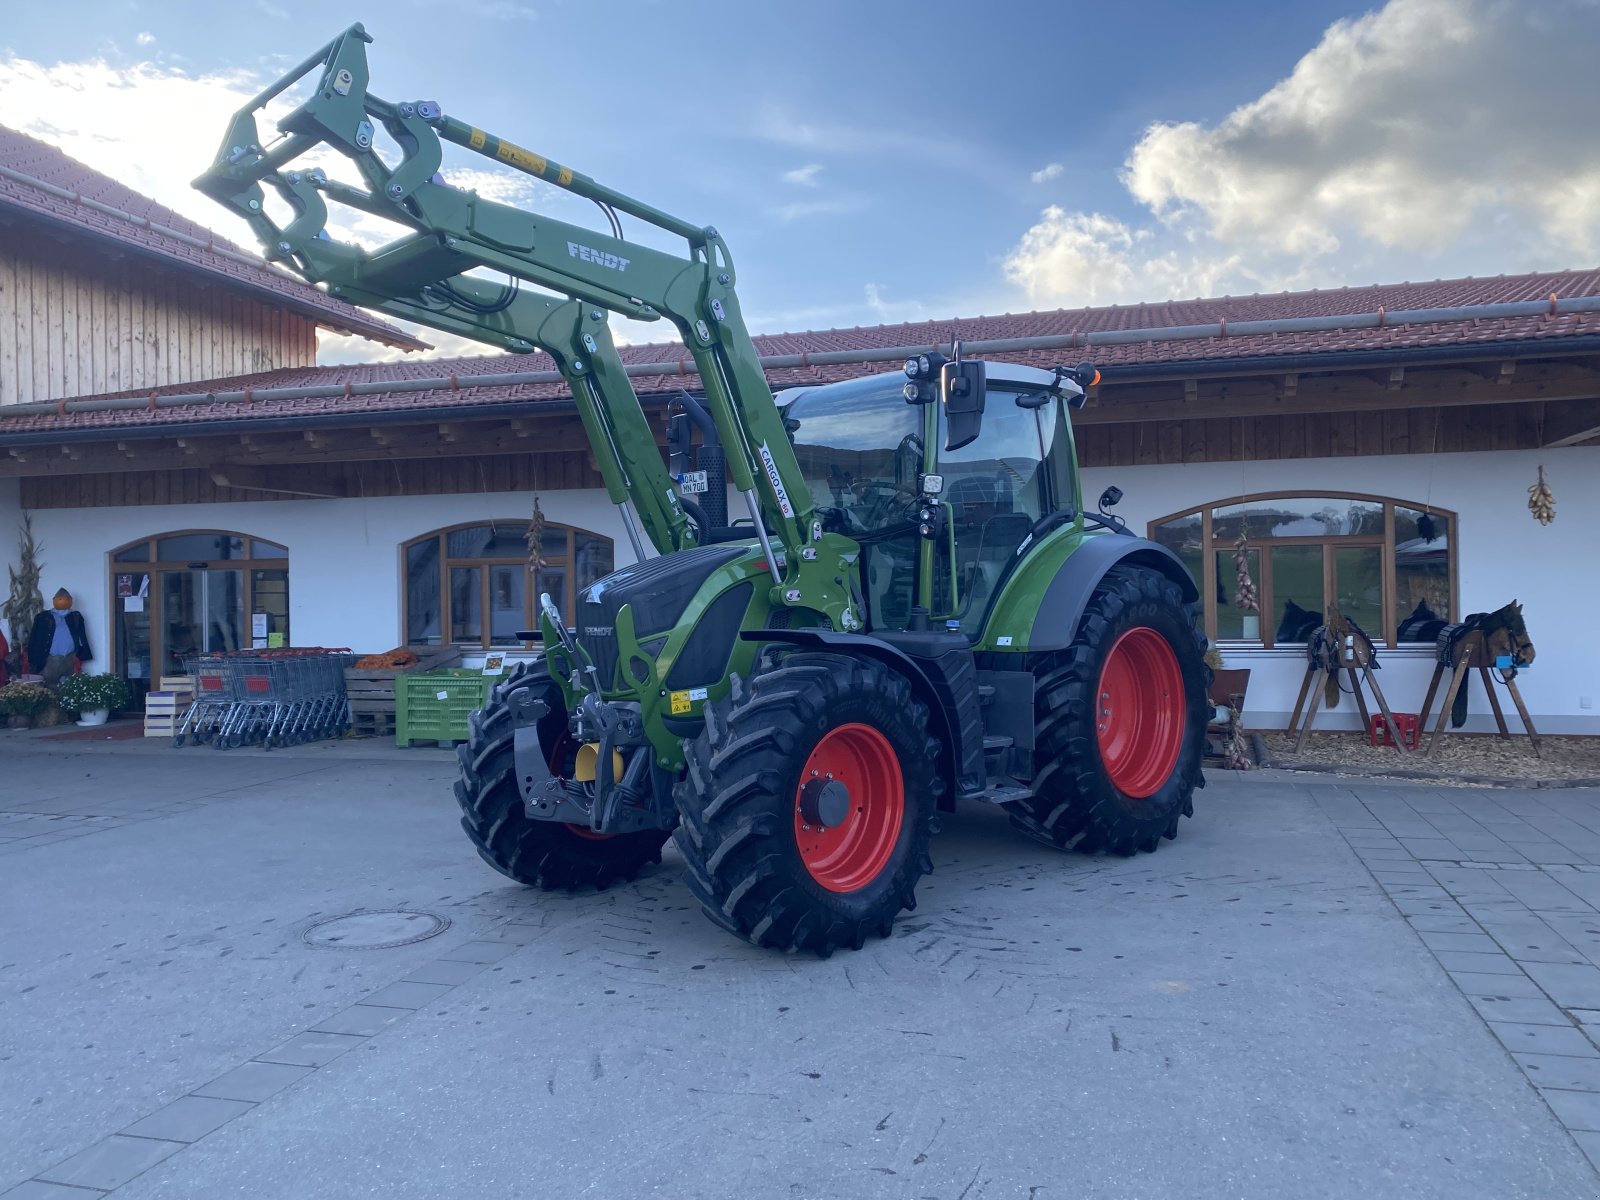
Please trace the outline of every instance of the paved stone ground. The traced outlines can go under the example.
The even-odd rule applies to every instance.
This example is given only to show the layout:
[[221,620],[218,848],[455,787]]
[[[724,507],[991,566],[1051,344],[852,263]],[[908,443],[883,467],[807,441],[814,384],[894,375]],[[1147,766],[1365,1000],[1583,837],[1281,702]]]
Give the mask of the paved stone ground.
[[[44,1200],[385,1196],[944,1197],[1592,1197],[1600,1191],[1600,1023],[1600,808],[1596,794],[1354,786],[1279,775],[1215,776],[1194,820],[1156,855],[1110,860],[1054,854],[1021,838],[993,811],[959,813],[935,842],[936,870],[891,938],[826,961],[761,953],[727,938],[697,914],[668,862],[636,884],[601,896],[529,893],[482,866],[455,827],[447,754],[350,743],[272,754],[0,740],[0,1080],[0,1196]],[[308,947],[299,934],[323,916],[390,908],[428,911],[452,922],[439,937],[384,951]]]

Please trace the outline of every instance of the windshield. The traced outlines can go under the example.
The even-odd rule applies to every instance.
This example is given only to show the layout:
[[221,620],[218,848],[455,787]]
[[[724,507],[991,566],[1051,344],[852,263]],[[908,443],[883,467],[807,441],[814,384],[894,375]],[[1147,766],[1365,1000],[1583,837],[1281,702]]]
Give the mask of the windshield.
[[850,534],[870,533],[908,520],[916,506],[918,473],[923,461],[922,409],[903,400],[904,375],[880,375],[815,389],[799,396],[786,411],[797,461],[825,529]]

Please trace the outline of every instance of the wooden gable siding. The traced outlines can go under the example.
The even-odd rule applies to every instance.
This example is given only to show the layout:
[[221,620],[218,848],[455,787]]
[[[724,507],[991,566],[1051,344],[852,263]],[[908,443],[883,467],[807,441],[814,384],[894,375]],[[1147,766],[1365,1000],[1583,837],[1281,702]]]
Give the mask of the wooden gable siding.
[[[1075,431],[1080,464],[1085,467],[1536,449],[1543,444],[1546,403],[1537,402],[1442,409],[1424,409],[1087,425]],[[295,499],[308,495],[364,497],[597,488],[604,486],[589,454],[580,450],[444,455],[451,445],[439,443],[439,458],[285,463],[255,467],[262,480],[302,494],[217,486],[204,455],[195,454],[196,467],[73,473],[69,458],[52,459],[51,472],[22,476],[22,506],[32,509]],[[546,445],[559,440],[552,425]]]
[[1528,449],[1540,448],[1545,406],[1544,402],[1466,407],[1202,419],[1086,425],[1074,431],[1081,466],[1086,467],[1340,457]]
[[286,465],[265,468],[264,480],[290,491],[263,491],[216,485],[209,468],[31,477],[21,480],[24,509],[111,507],[145,505],[305,499],[309,496],[376,497],[599,488],[604,485],[589,456],[570,453],[524,453],[469,458]]
[[0,405],[91,395],[315,364],[317,330],[312,320],[135,257],[62,243],[36,233],[31,226],[0,226]]

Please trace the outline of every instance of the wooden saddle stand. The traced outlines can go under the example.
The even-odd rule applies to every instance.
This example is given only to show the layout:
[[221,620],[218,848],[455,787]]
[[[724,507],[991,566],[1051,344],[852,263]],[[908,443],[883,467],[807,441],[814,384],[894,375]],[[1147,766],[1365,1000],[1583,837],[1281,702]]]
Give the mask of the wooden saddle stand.
[[[1300,751],[1326,694],[1332,697],[1329,707],[1336,703],[1340,688],[1340,672],[1347,674],[1361,717],[1363,730],[1371,729],[1371,720],[1363,689],[1369,688],[1381,712],[1395,746],[1402,755],[1408,753],[1406,742],[1373,672],[1377,664],[1375,650],[1371,641],[1358,626],[1333,608],[1328,608],[1324,625],[1313,631],[1308,641],[1308,667],[1286,732],[1293,734],[1299,729],[1294,749]],[[1324,686],[1312,687],[1320,675]],[[1301,724],[1301,711],[1305,709],[1305,721]],[[1312,700],[1306,710],[1307,695]]]
[[[1425,730],[1432,705],[1446,669],[1453,669],[1449,686],[1443,699],[1436,726],[1424,756],[1432,758],[1450,729],[1449,720],[1457,695],[1466,684],[1469,672],[1474,669],[1478,671],[1501,737],[1510,740],[1511,735],[1490,673],[1491,669],[1503,670],[1490,650],[1485,633],[1472,630],[1453,640],[1448,639],[1449,627],[1441,635],[1435,669],[1418,720],[1419,730]],[[1517,709],[1535,756],[1542,759],[1542,749],[1537,732],[1516,684],[1514,667],[1500,676]]]

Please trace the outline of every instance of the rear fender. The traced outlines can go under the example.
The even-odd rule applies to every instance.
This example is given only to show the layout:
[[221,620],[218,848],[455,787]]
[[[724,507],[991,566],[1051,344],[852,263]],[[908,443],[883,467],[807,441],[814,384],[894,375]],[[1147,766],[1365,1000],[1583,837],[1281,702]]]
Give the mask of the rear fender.
[[991,611],[991,615],[976,650],[1018,653],[1060,650],[1070,646],[1093,591],[1110,571],[1118,567],[1137,566],[1157,571],[1177,584],[1189,605],[1199,600],[1199,590],[1180,558],[1168,548],[1146,539],[1119,534],[1078,534],[1069,528],[1058,537],[1045,540],[1011,575]]

